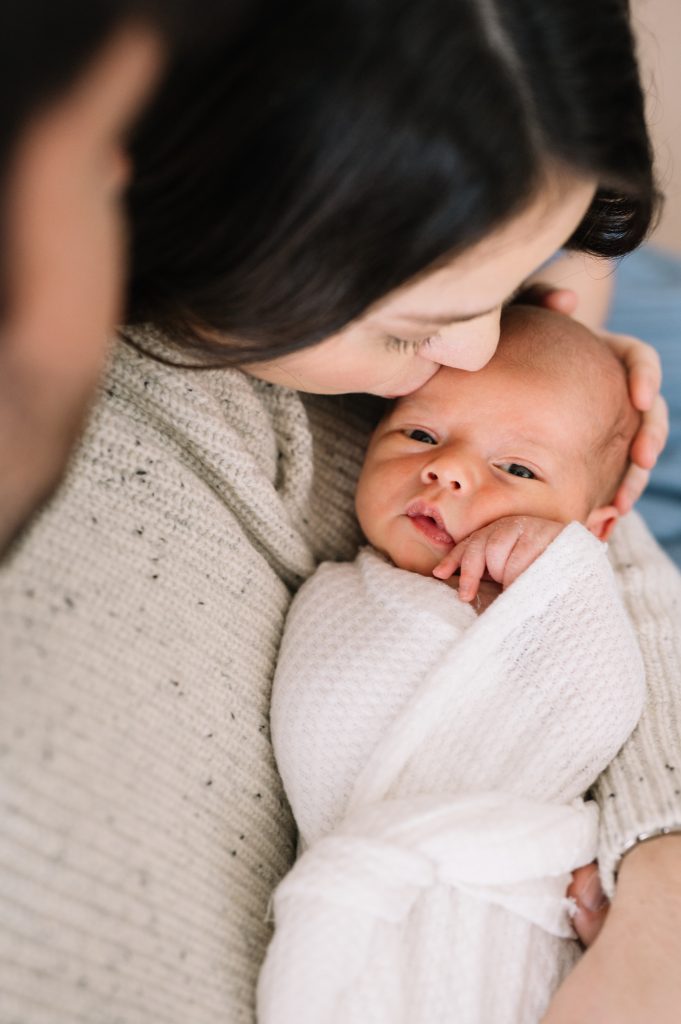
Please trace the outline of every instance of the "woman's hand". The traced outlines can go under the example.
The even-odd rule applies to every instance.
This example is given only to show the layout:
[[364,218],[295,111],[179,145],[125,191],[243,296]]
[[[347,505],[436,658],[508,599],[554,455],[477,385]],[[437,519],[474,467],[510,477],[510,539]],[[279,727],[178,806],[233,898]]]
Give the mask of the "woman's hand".
[[659,356],[653,347],[633,337],[601,331],[601,336],[625,365],[628,374],[630,398],[634,407],[643,414],[641,427],[632,444],[630,465],[615,498],[614,503],[620,513],[625,514],[631,509],[647,485],[650,473],[666,443],[669,431],[667,404],[660,394],[661,370]]
[[[667,405],[660,394],[661,370],[659,356],[653,347],[633,337],[615,334],[601,329],[596,331],[612,349],[625,365],[629,381],[629,391],[632,403],[643,415],[641,427],[632,444],[630,465],[613,502],[622,516],[629,512],[646,487],[652,469],[667,440],[669,429]],[[520,301],[542,306],[567,315],[576,314],[580,298],[575,290],[537,282],[520,294]]]
[[623,860],[616,894],[604,924],[595,941],[557,991],[542,1024],[637,1024],[678,1024],[681,1001],[681,977],[678,966],[681,955],[681,835],[670,835],[636,846]]

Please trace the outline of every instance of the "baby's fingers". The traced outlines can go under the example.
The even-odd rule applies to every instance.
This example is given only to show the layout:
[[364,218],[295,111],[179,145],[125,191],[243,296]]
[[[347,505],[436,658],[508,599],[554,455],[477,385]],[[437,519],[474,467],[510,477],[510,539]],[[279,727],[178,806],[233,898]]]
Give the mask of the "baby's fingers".
[[500,526],[492,532],[487,542],[485,554],[486,566],[493,579],[500,583],[504,580],[509,559],[523,531],[523,519],[514,519],[507,522],[504,529]]
[[485,571],[486,565],[486,552],[487,534],[482,534],[478,536],[474,534],[469,538],[461,559],[459,589],[459,597],[464,601],[472,601],[477,594],[480,581]]
[[542,542],[538,542],[536,538],[525,537],[521,536],[513,546],[505,563],[503,574],[500,581],[505,589],[513,583],[536,559],[543,551],[547,545]]
[[467,541],[463,541],[450,550],[446,556],[441,561],[433,570],[433,575],[437,578],[443,580],[448,580],[459,567]]

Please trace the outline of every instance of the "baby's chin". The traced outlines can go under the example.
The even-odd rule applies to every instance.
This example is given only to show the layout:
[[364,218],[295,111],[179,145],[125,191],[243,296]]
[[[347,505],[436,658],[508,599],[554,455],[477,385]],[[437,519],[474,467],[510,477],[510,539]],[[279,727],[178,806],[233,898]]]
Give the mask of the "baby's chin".
[[446,550],[438,557],[432,552],[418,547],[412,550],[401,548],[383,551],[396,567],[428,577],[432,577],[433,571],[445,556]]

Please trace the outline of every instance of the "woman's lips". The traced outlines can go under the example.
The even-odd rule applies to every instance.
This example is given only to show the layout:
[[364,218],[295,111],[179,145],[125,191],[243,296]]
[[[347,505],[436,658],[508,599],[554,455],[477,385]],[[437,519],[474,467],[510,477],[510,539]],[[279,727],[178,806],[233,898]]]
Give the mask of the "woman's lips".
[[446,529],[444,521],[438,510],[418,500],[408,507],[406,514],[414,526],[433,543],[443,546],[451,547],[456,543]]

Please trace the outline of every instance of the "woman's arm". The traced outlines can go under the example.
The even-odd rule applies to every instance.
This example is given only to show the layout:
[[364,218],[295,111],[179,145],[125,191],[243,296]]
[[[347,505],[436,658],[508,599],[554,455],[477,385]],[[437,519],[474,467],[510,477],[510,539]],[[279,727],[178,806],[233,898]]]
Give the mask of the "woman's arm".
[[595,791],[601,810],[600,868],[606,892],[615,895],[603,929],[583,959],[559,991],[546,1018],[546,1024],[567,1024],[577,1019],[583,1024],[624,1024],[652,1020],[659,1024],[677,1022],[681,988],[677,967],[681,944],[681,835],[673,834],[644,843],[636,843],[637,837],[664,827],[681,827],[681,575],[658,546],[639,517],[633,513],[618,525],[611,547],[611,557],[625,603],[635,626],[646,667],[648,698],[641,721],[621,752],[598,781]]
[[551,1004],[542,1024],[640,1024],[653,1021],[657,1024],[677,1024],[681,1000],[681,981],[678,970],[679,954],[681,947],[681,835],[675,835],[640,844],[624,859],[618,879],[617,895],[604,926],[597,939],[562,985]]
[[601,839],[599,861],[606,891],[612,894],[619,857],[636,841],[636,837],[663,827],[681,827],[681,574],[657,544],[640,517],[634,513],[620,522],[611,542],[611,558],[625,603],[636,630],[645,665],[648,690],[647,702],[640,723],[620,754],[601,777],[595,789],[602,808]]

